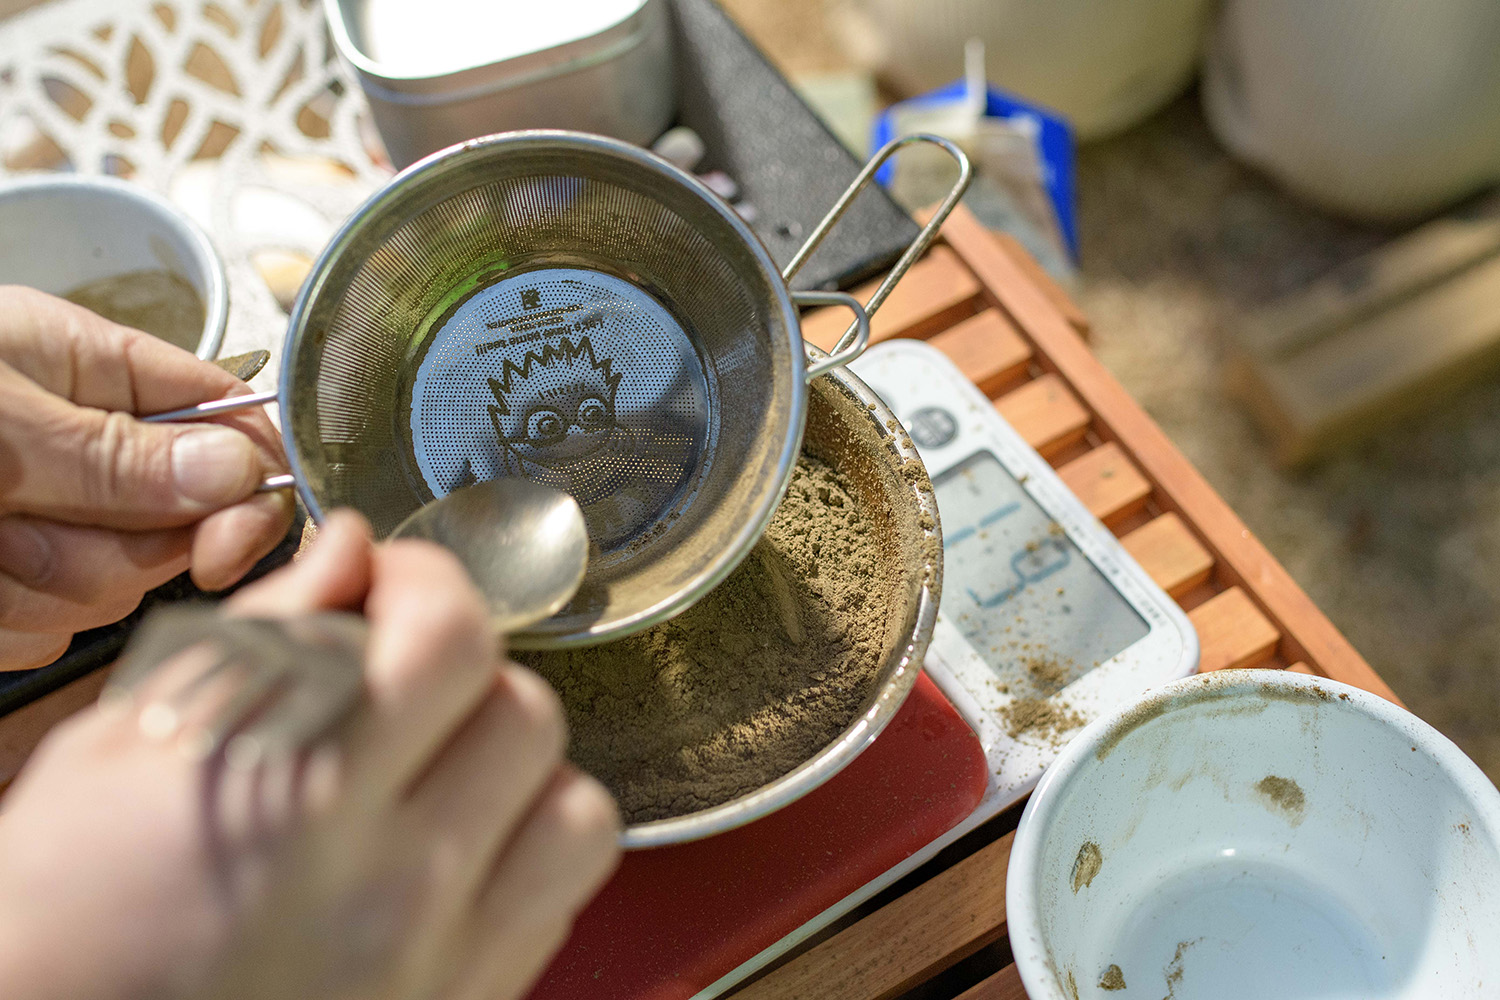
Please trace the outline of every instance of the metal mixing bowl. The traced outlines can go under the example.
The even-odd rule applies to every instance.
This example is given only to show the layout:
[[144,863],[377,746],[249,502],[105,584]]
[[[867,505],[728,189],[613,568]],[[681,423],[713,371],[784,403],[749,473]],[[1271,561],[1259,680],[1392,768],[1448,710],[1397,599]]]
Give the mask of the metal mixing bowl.
[[877,680],[863,708],[839,736],[799,767],[750,793],[711,808],[671,818],[631,825],[621,834],[624,847],[641,848],[695,840],[738,827],[784,807],[825,782],[867,748],[899,710],[918,676],[934,627],[942,576],[942,546],[934,492],[914,445],[881,399],[863,382],[843,369],[812,382],[803,448],[849,478],[859,506],[880,533],[881,571],[869,586],[889,588],[888,603],[893,611],[887,622]]

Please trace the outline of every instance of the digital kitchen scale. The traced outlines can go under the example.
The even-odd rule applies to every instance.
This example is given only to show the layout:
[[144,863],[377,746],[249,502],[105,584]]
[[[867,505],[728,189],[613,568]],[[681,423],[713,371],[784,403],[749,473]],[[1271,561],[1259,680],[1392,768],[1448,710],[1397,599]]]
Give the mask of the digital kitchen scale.
[[[1198,638],[1186,616],[981,393],[942,352],[920,341],[896,340],[872,348],[850,368],[884,399],[910,433],[934,484],[944,539],[944,572],[939,616],[924,668],[981,738],[997,779],[980,811],[994,814],[1029,791],[1079,722],[1088,720],[1150,688],[1194,672],[1198,662]],[[1037,701],[1044,699],[1056,714],[1044,715]]]
[[729,990],[1025,796],[1074,731],[1109,708],[1196,669],[1199,642],[1186,617],[943,353],[920,342],[898,341],[874,347],[850,367],[884,398],[912,436],[934,482],[944,537],[944,576],[940,614],[920,680],[898,714],[861,757],[804,798],[747,826],[701,841],[627,854],[620,871],[585,912],[530,1000],[707,1000]]

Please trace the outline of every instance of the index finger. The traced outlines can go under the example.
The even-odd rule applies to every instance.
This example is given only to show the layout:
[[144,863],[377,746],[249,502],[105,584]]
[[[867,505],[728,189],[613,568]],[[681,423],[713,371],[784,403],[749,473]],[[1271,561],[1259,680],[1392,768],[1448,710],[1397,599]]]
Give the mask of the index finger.
[[224,370],[154,336],[115,323],[65,300],[23,286],[0,286],[0,359],[46,390],[80,405],[135,414],[162,412],[249,390],[244,384]]

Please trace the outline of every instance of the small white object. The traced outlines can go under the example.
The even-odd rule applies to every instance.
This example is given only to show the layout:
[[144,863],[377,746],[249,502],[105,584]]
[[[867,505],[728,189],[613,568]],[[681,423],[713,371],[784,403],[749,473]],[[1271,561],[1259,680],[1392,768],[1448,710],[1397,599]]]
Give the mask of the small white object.
[[727,174],[722,171],[711,171],[698,176],[700,180],[714,193],[727,200],[731,200],[738,196],[739,190],[737,183]]
[[59,296],[86,284],[135,271],[160,269],[172,272],[191,284],[205,308],[205,324],[195,353],[202,359],[216,358],[223,341],[228,315],[227,281],[224,266],[205,232],[177,207],[142,186],[115,178],[56,174],[6,181],[0,188],[0,284],[21,284]]
[[1094,723],[1069,744],[1033,793],[1016,834],[1008,874],[1007,915],[1012,951],[1031,1000],[1115,997],[1231,1000],[1276,997],[1377,997],[1407,1000],[1492,996],[1500,986],[1500,792],[1451,742],[1411,714],[1370,693],[1328,680],[1285,671],[1241,670],[1184,678]]
[[683,170],[691,171],[702,161],[707,149],[696,131],[686,126],[675,126],[661,135],[652,146],[652,152]]

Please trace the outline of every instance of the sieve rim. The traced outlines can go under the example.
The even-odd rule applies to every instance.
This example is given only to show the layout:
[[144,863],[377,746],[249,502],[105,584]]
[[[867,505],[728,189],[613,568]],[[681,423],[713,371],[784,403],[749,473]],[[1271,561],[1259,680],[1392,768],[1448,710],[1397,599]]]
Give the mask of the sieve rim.
[[603,136],[565,130],[521,130],[474,138],[432,153],[395,174],[342,223],[317,258],[292,307],[278,381],[278,411],[284,447],[297,492],[315,522],[321,524],[328,514],[314,493],[294,432],[294,363],[306,338],[317,335],[310,327],[314,307],[330,292],[329,281],[349,250],[371,228],[396,215],[412,184],[436,179],[482,160],[510,154],[573,153],[611,157],[680,185],[725,224],[742,245],[770,294],[767,310],[780,318],[790,371],[767,370],[767,379],[787,381],[786,429],[779,445],[768,448],[776,454],[776,466],[727,545],[709,554],[688,585],[644,608],[568,631],[544,628],[547,623],[508,636],[511,647],[529,649],[556,649],[595,645],[622,638],[663,622],[699,600],[722,581],[741,563],[767,528],[789,484],[801,447],[808,407],[807,362],[799,315],[781,271],[760,239],[731,206],[696,177],[641,147]]

